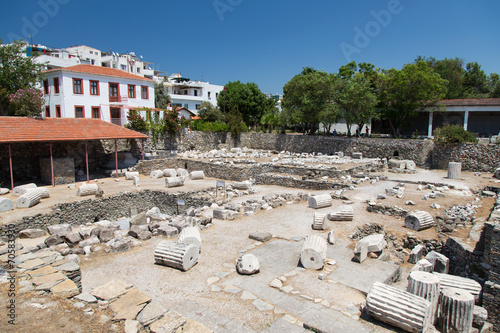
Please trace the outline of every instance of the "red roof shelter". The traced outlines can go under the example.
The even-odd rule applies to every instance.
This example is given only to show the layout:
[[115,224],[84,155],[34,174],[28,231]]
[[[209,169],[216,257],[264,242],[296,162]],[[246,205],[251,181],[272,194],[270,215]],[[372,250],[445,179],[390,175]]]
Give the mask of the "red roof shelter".
[[0,143],[8,144],[11,185],[12,190],[14,186],[12,164],[11,147],[11,143],[39,142],[48,142],[50,145],[50,151],[52,178],[52,185],[54,185],[54,180],[52,148],[52,143],[62,141],[85,141],[86,157],[87,181],[89,181],[88,154],[87,149],[87,141],[98,140],[115,140],[116,177],[118,174],[117,139],[142,139],[142,159],[144,159],[144,140],[149,137],[144,134],[104,121],[97,119],[77,118],[79,119],[67,118],[37,118],[15,117],[0,117]]

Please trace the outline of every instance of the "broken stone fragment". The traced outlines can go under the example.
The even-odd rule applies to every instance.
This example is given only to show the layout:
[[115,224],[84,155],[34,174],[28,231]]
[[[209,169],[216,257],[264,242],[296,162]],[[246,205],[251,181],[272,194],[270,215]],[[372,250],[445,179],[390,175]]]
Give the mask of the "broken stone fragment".
[[255,255],[251,254],[244,254],[238,258],[236,265],[236,270],[237,268],[238,273],[245,275],[250,275],[258,273],[260,270],[260,264],[258,259]]

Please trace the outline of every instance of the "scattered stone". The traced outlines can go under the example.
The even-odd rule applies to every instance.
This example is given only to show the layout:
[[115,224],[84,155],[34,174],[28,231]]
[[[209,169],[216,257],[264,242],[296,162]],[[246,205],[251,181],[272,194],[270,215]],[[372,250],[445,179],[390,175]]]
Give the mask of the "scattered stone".
[[236,265],[236,270],[237,268],[238,273],[245,275],[250,275],[258,273],[260,270],[260,266],[258,258],[255,255],[251,254],[244,254],[238,258]]
[[74,298],[78,300],[83,301],[87,303],[97,303],[97,298],[90,294],[91,293],[86,292],[75,296]]
[[[44,230],[38,229],[25,229],[21,231],[20,231],[18,235],[19,238],[37,238],[46,235],[46,233]],[[1,203],[0,201],[0,205],[1,207]],[[1,208],[0,211],[2,211]]]
[[78,286],[71,280],[67,279],[62,282],[56,285],[49,290],[55,295],[61,296],[62,297],[69,298],[77,295],[80,293],[79,290]]
[[273,279],[270,283],[270,287],[278,289],[282,288],[282,282],[278,279],[274,278],[276,279]]
[[[423,298],[376,281],[372,286],[367,296],[366,302],[367,310],[373,317],[390,325],[398,327],[409,332],[426,332],[429,324],[429,318],[431,303]],[[387,304],[391,304],[388,308]]]
[[187,319],[177,312],[172,310],[170,310],[160,319],[152,323],[149,327],[151,332],[154,333],[175,332],[182,326],[186,323]]
[[127,293],[121,296],[115,301],[109,304],[109,308],[116,314],[113,320],[135,319],[140,311],[145,307],[147,303],[151,301],[151,298],[147,295],[141,292],[135,288],[131,288]]
[[126,319],[124,325],[124,327],[125,333],[135,333],[139,332],[140,326],[140,325],[139,321],[136,320]]
[[304,268],[309,269],[321,269],[324,265],[325,259],[326,261],[327,245],[326,240],[316,235],[308,235],[305,240],[300,254],[300,260]]
[[154,253],[154,257],[155,263],[171,267],[185,271],[188,270],[197,264],[199,255],[199,248],[192,244],[177,243],[165,241],[161,241],[157,246]]
[[432,216],[432,215],[425,211],[418,211],[416,212],[410,213],[405,219],[405,227],[411,229],[418,231],[426,229],[432,227],[434,224],[434,220]]
[[131,226],[136,225],[143,225],[147,224],[147,217],[145,212],[140,212],[140,213],[133,217],[132,218],[129,223],[130,223]]
[[433,266],[433,271],[436,272],[441,273],[445,273],[447,274],[449,270],[449,260],[447,257],[440,253],[434,251],[430,251],[426,256],[425,259],[427,259]]
[[271,233],[265,232],[253,232],[249,234],[249,238],[260,242],[264,243],[272,239],[273,237]]
[[150,324],[154,321],[158,319],[162,316],[167,312],[167,309],[162,306],[158,301],[154,300],[153,300],[138,314],[137,319],[143,326],[146,326]]
[[256,299],[251,303],[260,311],[269,311],[274,309],[274,306],[260,299]]
[[92,290],[91,294],[96,297],[102,300],[107,301],[111,300],[120,296],[126,293],[133,286],[120,280],[113,280],[105,284]]

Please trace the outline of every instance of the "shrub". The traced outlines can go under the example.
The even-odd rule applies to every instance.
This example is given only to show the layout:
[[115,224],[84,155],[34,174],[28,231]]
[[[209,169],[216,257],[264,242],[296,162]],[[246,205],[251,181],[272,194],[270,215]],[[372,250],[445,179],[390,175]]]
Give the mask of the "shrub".
[[229,130],[228,126],[224,123],[219,121],[215,122],[205,122],[202,120],[194,120],[193,125],[194,129],[198,131],[215,132],[228,132]]
[[447,125],[436,129],[434,133],[434,141],[439,144],[457,143],[472,142],[477,142],[477,138],[473,133],[466,130],[460,125]]
[[128,123],[127,123],[126,127],[130,129],[143,132],[147,130],[147,124],[145,120],[139,115],[134,112],[131,111],[127,116]]
[[11,108],[13,111],[15,116],[40,117],[42,113],[42,108],[45,102],[43,97],[43,93],[39,90],[31,87],[24,89],[19,89],[14,93],[10,95]]

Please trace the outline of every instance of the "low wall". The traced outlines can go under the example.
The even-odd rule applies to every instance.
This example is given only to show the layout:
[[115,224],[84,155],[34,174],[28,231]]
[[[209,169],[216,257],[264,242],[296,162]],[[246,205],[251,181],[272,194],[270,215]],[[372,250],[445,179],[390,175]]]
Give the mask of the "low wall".
[[435,145],[432,154],[432,168],[447,169],[449,162],[462,162],[462,170],[485,172],[494,172],[496,168],[500,167],[500,145],[492,144],[488,145],[469,143],[459,144]]
[[420,167],[446,169],[449,162],[462,162],[462,170],[467,171],[493,172],[500,164],[500,146],[492,144],[488,145],[471,143],[461,144],[437,145],[431,140],[388,139],[376,138],[353,138],[328,136],[288,135],[269,133],[241,133],[239,137],[235,139],[229,133],[191,132],[183,132],[175,139],[166,145],[182,151],[196,149],[204,151],[220,148],[220,144],[230,147],[247,147],[253,149],[259,149],[279,151],[287,151],[300,153],[305,152],[309,153],[318,152],[331,155],[336,152],[341,151],[348,155],[354,152],[362,152],[364,157],[377,158],[384,158],[398,156],[403,159],[413,160]]
[[[130,217],[133,211],[139,212],[146,211],[154,207],[158,207],[163,214],[175,215],[177,207],[176,202],[178,198],[186,201],[186,207],[192,206],[197,207],[210,204],[208,202],[197,198],[193,198],[195,193],[181,193],[174,195],[161,191],[142,190],[137,192],[124,192],[112,196],[96,199],[91,199],[69,203],[57,204],[49,214],[40,214],[29,217],[24,217],[15,223],[17,231],[32,228],[44,228],[48,225],[63,223],[67,223],[73,226],[83,225],[89,222],[95,222],[101,220],[114,220],[124,217]],[[7,225],[0,225],[0,236],[4,237],[8,229]]]
[[488,311],[488,320],[494,324],[494,329],[496,332],[500,332],[500,307],[498,306],[500,303],[500,223],[492,223],[490,222],[485,224],[484,228],[485,240],[484,262],[488,271],[488,281],[484,284],[483,291],[483,305]]

